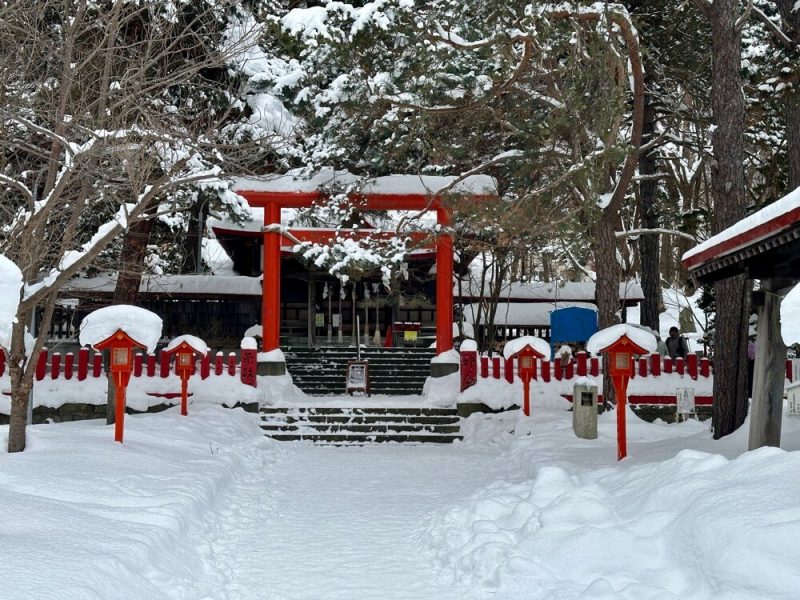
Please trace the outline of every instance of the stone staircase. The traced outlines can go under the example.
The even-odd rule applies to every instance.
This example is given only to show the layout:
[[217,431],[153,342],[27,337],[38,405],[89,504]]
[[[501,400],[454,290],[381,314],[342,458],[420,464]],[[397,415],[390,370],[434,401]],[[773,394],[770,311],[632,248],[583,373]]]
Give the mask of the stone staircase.
[[353,407],[349,408],[327,407],[262,407],[260,412],[263,430],[268,437],[282,441],[310,441],[315,443],[331,445],[360,445],[385,442],[422,443],[450,443],[464,438],[460,434],[460,420],[457,410],[421,407],[413,408],[385,408]]
[[[396,348],[370,347],[362,349],[361,358],[369,361],[369,371],[371,394],[398,395],[416,395],[421,393],[425,380],[430,374],[430,361],[435,355],[435,350],[427,348]],[[314,349],[293,347],[285,349],[286,364],[295,384],[308,395],[345,395],[345,378],[347,361],[356,359],[357,355],[356,348],[331,346]]]

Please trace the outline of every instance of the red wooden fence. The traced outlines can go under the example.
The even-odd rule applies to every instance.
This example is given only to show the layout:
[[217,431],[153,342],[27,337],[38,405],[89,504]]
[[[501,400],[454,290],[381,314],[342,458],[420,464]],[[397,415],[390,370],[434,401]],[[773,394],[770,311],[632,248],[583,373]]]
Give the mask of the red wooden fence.
[[[105,378],[103,355],[82,347],[77,354],[77,364],[75,355],[71,352],[64,355],[43,349],[38,357],[35,377],[39,382],[47,377],[53,380],[63,378],[67,380],[74,378],[81,381],[91,378]],[[242,349],[239,356],[233,352],[228,355],[226,365],[223,365],[223,353],[217,353],[214,359],[214,369],[211,368],[212,358],[210,353],[199,359],[199,375],[202,380],[223,375],[232,376],[239,374],[242,383],[256,387],[257,351],[253,349]],[[151,378],[159,377],[164,378],[175,372],[170,356],[160,350],[156,355],[135,354],[133,376]],[[4,375],[6,368],[6,353],[0,348],[0,376]]]
[[[693,354],[688,355],[686,359],[680,358],[674,361],[670,358],[655,353],[651,355],[640,357],[635,364],[633,379],[640,378],[650,379],[675,374],[686,377],[692,380],[709,379],[714,376],[710,359]],[[516,359],[506,359],[502,361],[497,357],[478,356],[477,351],[463,351],[461,355],[461,390],[463,391],[476,383],[478,378],[486,379],[491,378],[498,379],[503,378],[510,383],[519,378]],[[602,361],[597,357],[588,357],[586,353],[580,351],[573,359],[563,364],[560,360],[552,361],[537,360],[533,379],[548,383],[552,381],[567,381],[580,377],[590,376],[597,377],[602,373]],[[654,403],[661,396],[639,396],[638,403]],[[786,360],[786,379],[793,382],[792,360]],[[696,399],[699,404],[711,402],[711,396]],[[662,397],[671,399],[674,404],[675,400],[674,395]]]

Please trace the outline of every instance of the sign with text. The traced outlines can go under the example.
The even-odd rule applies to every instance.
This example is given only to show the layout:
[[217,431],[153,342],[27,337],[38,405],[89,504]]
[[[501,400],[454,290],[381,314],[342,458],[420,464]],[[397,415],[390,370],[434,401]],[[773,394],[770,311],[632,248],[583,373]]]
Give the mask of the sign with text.
[[788,411],[790,415],[800,415],[800,384],[795,384],[787,388]]
[[325,317],[324,313],[316,313],[315,316],[315,326],[318,327],[324,327],[325,325]]
[[363,392],[369,395],[369,375],[368,368],[369,366],[367,361],[349,361],[347,365],[346,382],[346,393],[351,394],[357,391]]
[[341,325],[341,315],[338,313],[336,313],[332,315],[332,326],[338,329]]
[[676,388],[677,413],[681,414],[695,414],[695,392],[694,388]]

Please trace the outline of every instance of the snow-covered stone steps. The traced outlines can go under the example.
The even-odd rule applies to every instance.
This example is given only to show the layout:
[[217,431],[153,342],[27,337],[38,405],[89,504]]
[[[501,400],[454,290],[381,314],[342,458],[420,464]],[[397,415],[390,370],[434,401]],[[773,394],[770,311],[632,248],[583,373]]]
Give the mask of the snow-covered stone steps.
[[391,442],[426,443],[449,443],[462,439],[460,432],[460,419],[455,409],[415,408],[348,408],[326,407],[321,408],[305,407],[263,407],[261,411],[262,429],[269,438],[284,441],[309,441],[325,444],[361,444]]
[[[428,348],[397,348],[367,347],[362,349],[361,358],[369,361],[370,388],[372,394],[401,395],[412,395],[421,393],[425,380],[430,373],[430,361],[435,352]],[[297,386],[307,394],[316,395],[344,394],[346,366],[348,361],[356,359],[356,347],[322,347],[317,349],[301,348],[288,348],[284,351],[287,362],[287,368]]]

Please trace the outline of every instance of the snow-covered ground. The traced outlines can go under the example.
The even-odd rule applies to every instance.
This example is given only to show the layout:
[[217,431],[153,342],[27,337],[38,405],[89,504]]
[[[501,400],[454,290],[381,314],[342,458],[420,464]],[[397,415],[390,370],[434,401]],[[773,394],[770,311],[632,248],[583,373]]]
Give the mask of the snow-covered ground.
[[[4,552],[4,580],[0,598],[262,600],[404,599],[657,598],[797,598],[800,582],[796,540],[800,539],[800,416],[784,416],[784,450],[768,449],[745,453],[747,427],[721,441],[712,441],[707,423],[648,424],[628,414],[629,459],[616,463],[614,414],[601,415],[598,440],[575,439],[563,400],[537,396],[530,420],[516,412],[471,416],[464,424],[465,441],[454,445],[334,447],[268,441],[261,435],[256,415],[199,402],[185,418],[175,410],[126,418],[126,444],[114,444],[112,427],[96,421],[30,427],[28,450],[17,455],[0,453],[0,539]],[[0,427],[0,447],[5,448],[7,427]]]

